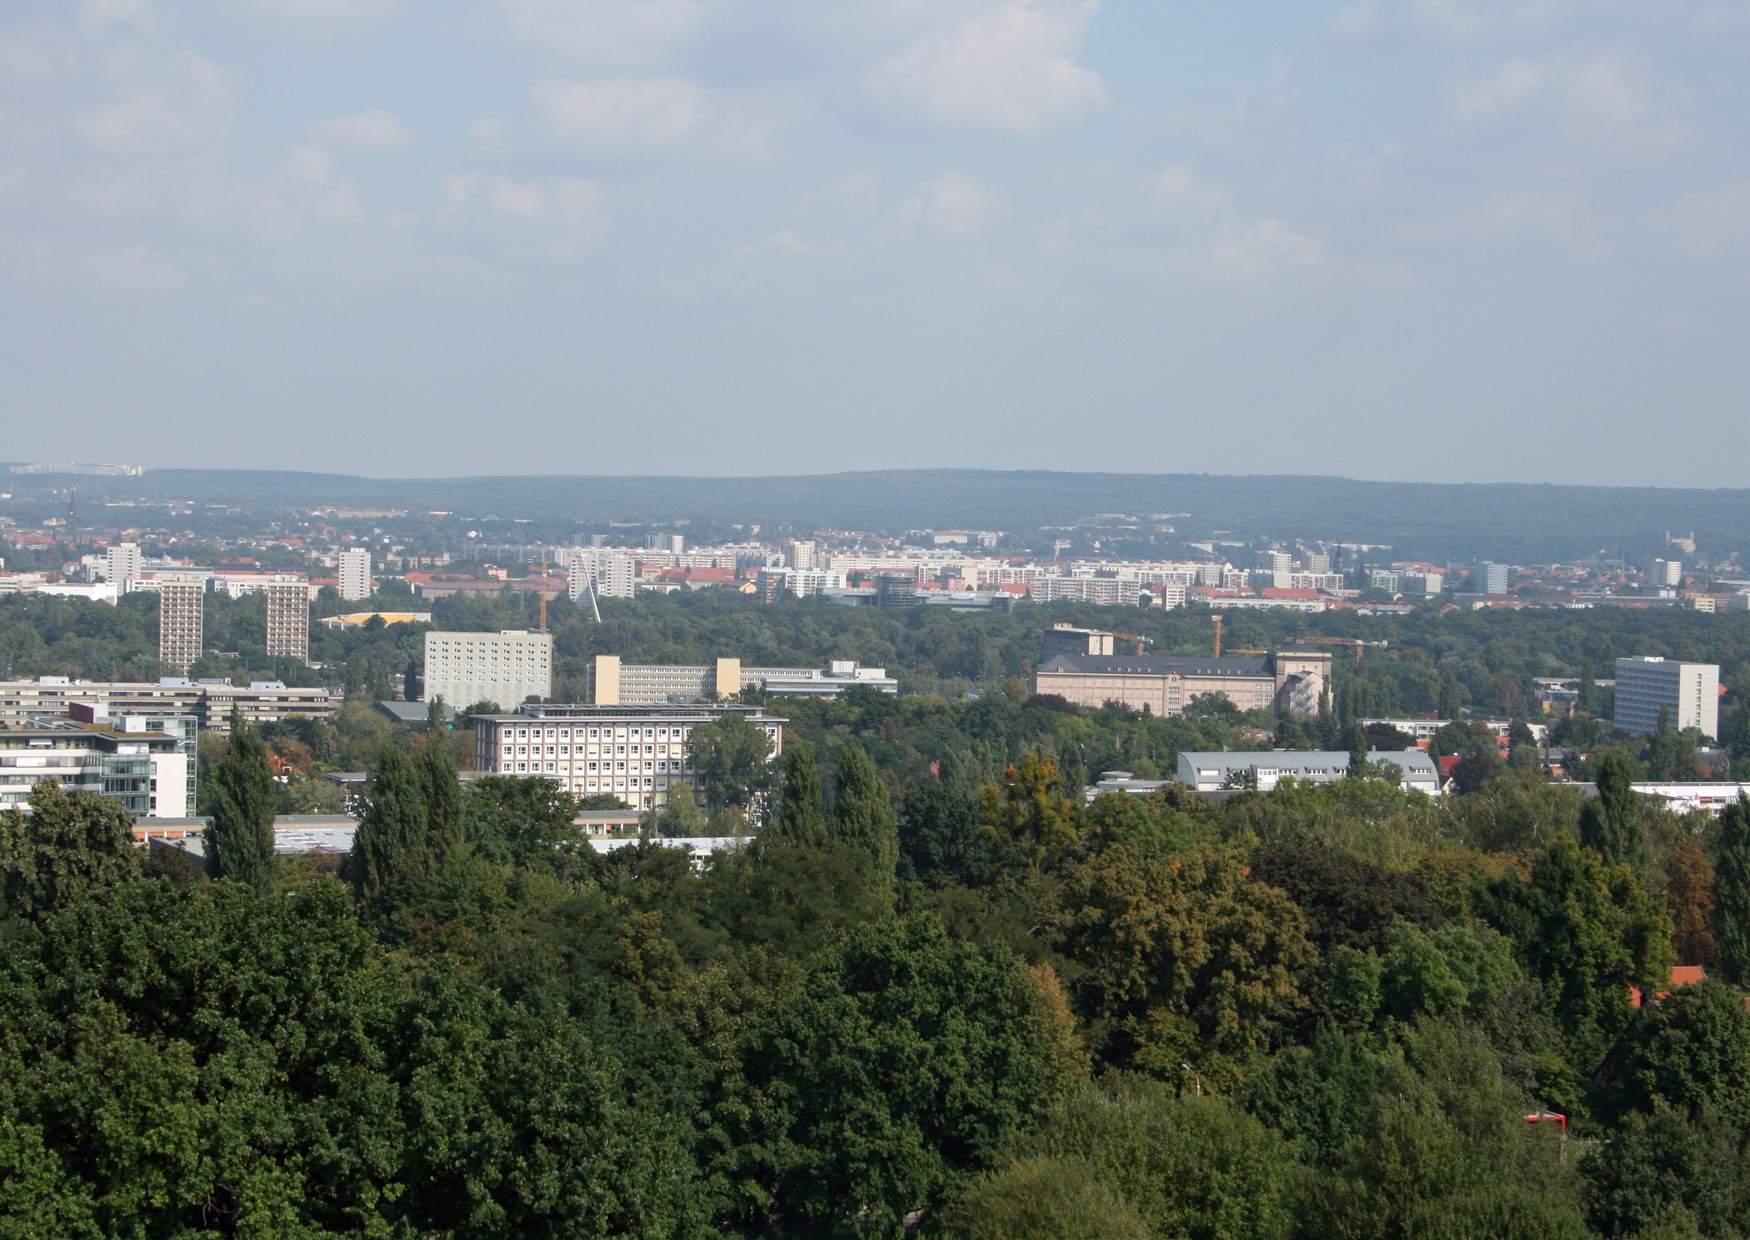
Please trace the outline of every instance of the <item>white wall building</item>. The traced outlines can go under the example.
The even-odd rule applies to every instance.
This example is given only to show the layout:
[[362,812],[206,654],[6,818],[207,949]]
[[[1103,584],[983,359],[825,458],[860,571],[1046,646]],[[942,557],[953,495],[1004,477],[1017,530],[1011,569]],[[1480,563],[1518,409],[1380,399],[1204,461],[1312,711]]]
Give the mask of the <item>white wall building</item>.
[[[1204,793],[1246,785],[1265,793],[1287,778],[1316,783],[1329,783],[1347,776],[1351,756],[1345,751],[1292,751],[1275,750],[1258,752],[1229,751],[1180,753],[1175,780]],[[1398,766],[1404,787],[1433,796],[1440,795],[1439,769],[1427,753],[1419,750],[1399,752],[1380,752],[1369,755],[1371,760]]]
[[364,548],[349,548],[340,552],[338,559],[338,593],[343,600],[356,601],[369,597],[372,592],[372,566],[370,550]]
[[1615,727],[1632,735],[1646,735],[1656,730],[1661,710],[1668,712],[1669,724],[1674,732],[1696,727],[1709,739],[1718,739],[1719,665],[1683,662],[1648,656],[1621,658],[1616,661]]
[[549,635],[514,629],[497,633],[432,631],[426,633],[422,700],[428,703],[438,697],[460,710],[484,700],[502,705],[520,705],[529,697],[546,698],[552,694],[553,637]]
[[127,592],[132,581],[139,578],[142,572],[142,558],[138,543],[121,542],[113,545],[108,549],[104,571],[106,580],[115,584],[119,594]]
[[614,795],[635,810],[657,809],[666,804],[669,788],[676,782],[696,782],[689,749],[692,729],[738,712],[767,734],[773,759],[781,752],[783,718],[750,707],[709,705],[653,706],[532,705],[515,714],[475,716],[477,770],[494,774],[547,778],[577,796]]

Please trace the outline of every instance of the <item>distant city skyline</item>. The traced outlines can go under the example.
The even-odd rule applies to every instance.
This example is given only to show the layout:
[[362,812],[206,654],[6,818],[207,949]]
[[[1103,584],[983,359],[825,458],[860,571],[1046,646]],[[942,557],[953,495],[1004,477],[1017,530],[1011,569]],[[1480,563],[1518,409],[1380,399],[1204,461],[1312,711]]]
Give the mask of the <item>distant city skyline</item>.
[[13,459],[304,470],[389,478],[544,474],[761,476],[914,466],[1318,475],[1400,481],[1739,486],[1750,445],[1750,357],[1739,339],[1750,301],[1750,3],[1724,0],[1627,7],[1596,0],[1352,0],[1210,8],[1068,0],[881,0],[851,7],[727,0],[231,0],[15,0],[0,17],[0,357],[10,381],[0,403]]

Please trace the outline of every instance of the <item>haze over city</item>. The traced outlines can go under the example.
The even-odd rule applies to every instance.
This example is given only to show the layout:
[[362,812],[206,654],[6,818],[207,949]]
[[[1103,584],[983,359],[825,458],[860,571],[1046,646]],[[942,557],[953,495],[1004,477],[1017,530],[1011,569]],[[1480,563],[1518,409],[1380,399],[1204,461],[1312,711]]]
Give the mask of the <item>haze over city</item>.
[[856,6],[692,0],[492,0],[431,6],[395,0],[247,0],[237,3],[14,0],[0,17],[0,273],[6,425],[26,431],[20,459],[124,459],[152,466],[272,466],[395,476],[513,473],[761,474],[913,466],[1340,474],[1366,478],[1726,486],[1741,480],[1750,200],[1745,65],[1750,7],[1715,0],[1648,5],[1361,0],[1215,7],[1066,0],[892,0]]

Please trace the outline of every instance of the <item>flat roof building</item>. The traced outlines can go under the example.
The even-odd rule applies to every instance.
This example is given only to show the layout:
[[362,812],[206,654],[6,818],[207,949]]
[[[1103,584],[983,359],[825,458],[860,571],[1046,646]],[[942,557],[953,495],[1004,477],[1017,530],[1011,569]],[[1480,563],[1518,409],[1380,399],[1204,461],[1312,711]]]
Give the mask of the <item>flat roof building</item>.
[[291,658],[304,663],[308,662],[309,608],[309,583],[302,577],[270,582],[265,588],[266,600],[266,653],[271,657]]
[[1689,663],[1644,655],[1616,660],[1615,727],[1633,735],[1646,735],[1656,731],[1661,711],[1666,712],[1671,730],[1699,729],[1709,740],[1718,738],[1719,665]]
[[234,686],[224,680],[191,680],[185,677],[167,677],[155,682],[109,682],[76,680],[53,675],[33,680],[0,682],[0,723],[22,723],[34,716],[72,714],[81,706],[97,708],[109,716],[136,715],[152,718],[191,716],[201,730],[228,736],[233,709],[245,724],[255,725],[289,719],[333,720],[342,698],[324,687],[291,688],[278,681],[253,682],[247,687]]
[[[1316,783],[1328,783],[1348,776],[1351,758],[1347,751],[1270,751],[1181,752],[1174,779],[1202,793],[1245,786],[1265,793],[1287,778]],[[1429,755],[1419,750],[1399,752],[1386,751],[1368,755],[1371,760],[1399,767],[1403,787],[1437,797],[1441,787],[1438,767]]]
[[595,705],[653,705],[724,700],[751,689],[779,696],[805,696],[832,698],[851,688],[865,688],[885,694],[897,694],[897,681],[887,676],[883,668],[866,668],[847,660],[833,661],[826,669],[744,667],[737,657],[718,658],[711,665],[648,665],[623,663],[617,655],[596,655],[590,665],[588,684],[590,702]]
[[343,600],[356,601],[369,597],[372,592],[372,568],[370,551],[364,548],[348,548],[340,552],[337,565],[338,593]]
[[177,736],[152,726],[153,722],[135,715],[96,723],[64,717],[36,719],[20,725],[0,727],[0,808],[28,809],[29,794],[39,784],[53,780],[68,792],[86,792],[115,799],[137,818],[181,817],[188,813],[188,772],[192,759]]
[[200,657],[204,641],[204,582],[199,580],[162,579],[157,586],[159,597],[159,660],[163,666],[185,674]]
[[553,636],[516,629],[497,633],[434,631],[424,634],[424,682],[421,700],[429,702],[438,697],[462,709],[485,700],[504,707],[516,707],[529,698],[547,698],[552,692]]
[[783,718],[754,707],[718,704],[621,706],[531,703],[515,714],[475,715],[477,772],[546,778],[578,796],[613,795],[635,810],[662,808],[674,783],[695,781],[689,742],[693,729],[737,713],[767,734],[773,759],[781,752]]

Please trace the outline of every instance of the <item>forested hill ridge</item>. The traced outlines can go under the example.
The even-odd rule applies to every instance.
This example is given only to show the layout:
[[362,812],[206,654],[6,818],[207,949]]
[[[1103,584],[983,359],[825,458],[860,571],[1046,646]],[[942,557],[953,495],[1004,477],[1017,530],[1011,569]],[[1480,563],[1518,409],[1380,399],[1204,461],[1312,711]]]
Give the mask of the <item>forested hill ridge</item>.
[[677,515],[710,523],[747,522],[799,528],[984,528],[1012,530],[1075,522],[1096,513],[1179,514],[1178,527],[1187,537],[1225,531],[1241,537],[1320,539],[1388,544],[1403,555],[1451,561],[1482,557],[1535,563],[1605,552],[1635,558],[1657,553],[1667,531],[1694,533],[1704,550],[1740,551],[1750,544],[1750,491],[1498,483],[1446,484],[1359,481],[1337,477],[960,470],[895,470],[784,477],[655,477],[513,476],[436,479],[381,479],[297,472],[159,469],[129,478],[8,477],[5,485],[20,497],[75,485],[91,501],[175,498],[273,508],[349,505],[555,521],[672,521]]

